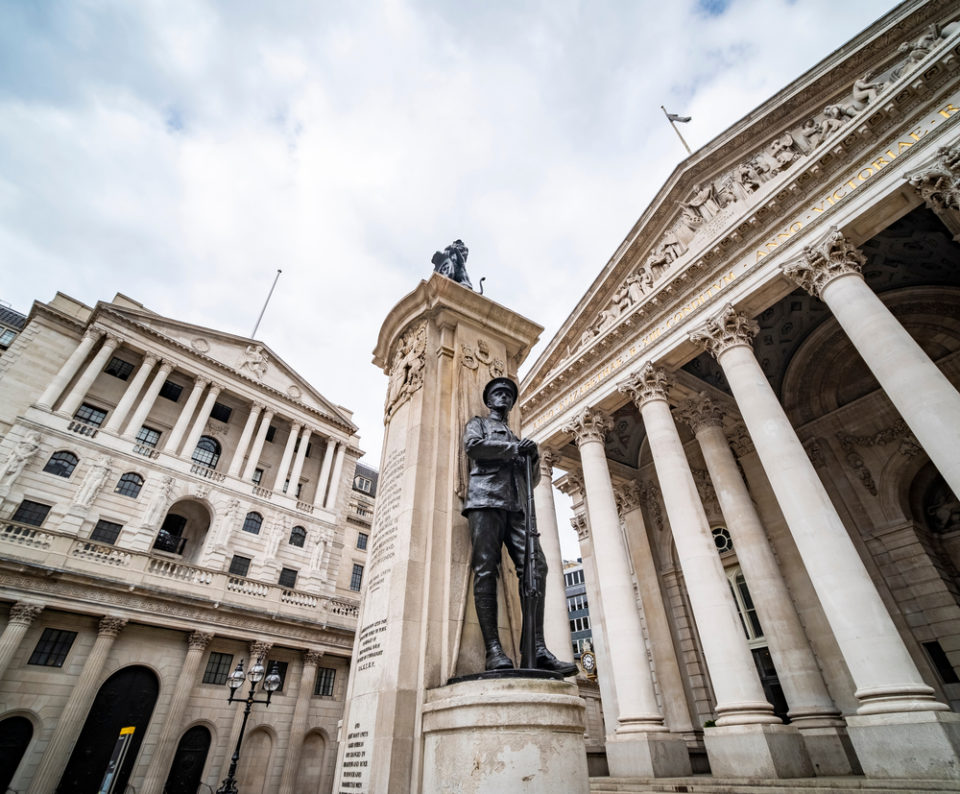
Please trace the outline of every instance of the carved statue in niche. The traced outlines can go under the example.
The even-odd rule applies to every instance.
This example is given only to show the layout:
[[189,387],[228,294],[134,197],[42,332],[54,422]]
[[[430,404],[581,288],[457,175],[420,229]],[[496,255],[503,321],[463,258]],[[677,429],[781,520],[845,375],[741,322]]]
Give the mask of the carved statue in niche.
[[703,220],[708,220],[714,217],[720,211],[720,207],[714,185],[711,183],[705,187],[699,185],[694,185],[692,197],[686,202],[681,202],[682,205],[695,213]]

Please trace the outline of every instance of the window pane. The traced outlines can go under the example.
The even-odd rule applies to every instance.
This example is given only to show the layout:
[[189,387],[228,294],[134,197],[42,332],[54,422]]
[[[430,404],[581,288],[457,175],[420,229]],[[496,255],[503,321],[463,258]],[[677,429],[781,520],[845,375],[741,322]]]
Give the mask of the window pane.
[[76,455],[67,451],[58,451],[53,454],[42,471],[54,474],[61,477],[69,478],[75,469],[79,461]]
[[266,442],[272,443],[274,440],[276,432],[276,427],[271,425],[270,425],[266,434],[265,438]]
[[251,559],[240,555],[234,555],[231,561],[228,569],[230,574],[243,577],[246,577],[249,570]]
[[159,392],[159,396],[175,402],[179,400],[183,387],[167,379],[164,383]]
[[232,413],[232,408],[220,403],[215,403],[211,411],[210,418],[225,423],[229,422],[230,417]]
[[296,526],[292,528],[289,540],[289,544],[299,547],[304,547],[306,539],[306,530],[301,526]]
[[363,572],[364,569],[362,565],[354,564],[351,577],[350,589],[354,591],[360,591],[361,587]]
[[259,534],[262,524],[263,518],[259,513],[251,512],[246,515],[242,528],[243,531],[249,532],[255,534]]
[[77,634],[73,632],[50,628],[45,628],[27,664],[57,667],[62,666]]
[[284,567],[281,571],[278,582],[281,587],[292,588],[296,587],[297,571],[293,569]]
[[317,675],[314,692],[315,696],[332,696],[333,694],[336,671],[335,668],[319,667],[317,671]]
[[41,526],[51,509],[50,505],[35,502],[28,500],[23,500],[12,517],[12,521],[35,526]]
[[10,329],[3,329],[0,333],[0,347],[8,347],[16,336],[16,332]]
[[368,533],[358,532],[357,549],[365,550],[367,549],[368,539]]
[[126,381],[134,368],[134,365],[117,357],[113,357],[104,370],[105,373]]
[[74,417],[74,419],[99,427],[102,423],[106,416],[106,411],[85,403],[80,406]]
[[202,436],[199,440],[192,456],[192,460],[197,463],[211,468],[215,468],[220,457],[221,449],[220,444],[214,439],[208,436]]
[[142,426],[136,437],[136,442],[144,446],[147,446],[152,448],[156,446],[160,438],[160,431],[146,426]]
[[129,497],[136,498],[140,493],[144,480],[139,474],[131,472],[122,475],[115,489],[115,492]]
[[264,469],[257,468],[254,472],[252,479],[254,483],[259,485],[261,483],[264,472]]
[[211,652],[202,679],[202,683],[221,685],[225,684],[228,676],[231,671],[233,662],[233,655],[215,652]]
[[116,541],[122,528],[121,524],[100,519],[90,535],[91,540],[112,544]]

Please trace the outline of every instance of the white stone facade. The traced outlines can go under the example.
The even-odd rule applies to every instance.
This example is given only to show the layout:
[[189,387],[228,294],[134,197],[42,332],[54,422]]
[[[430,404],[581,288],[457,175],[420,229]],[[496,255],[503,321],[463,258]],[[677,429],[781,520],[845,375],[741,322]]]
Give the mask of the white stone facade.
[[957,779],[960,775],[960,442],[960,243],[960,23],[954,3],[906,2],[678,166],[524,379],[521,391],[524,430],[552,457],[557,485],[573,497],[590,607],[611,775],[651,775],[620,749],[642,723],[684,739],[695,771],[709,767],[719,777],[793,778],[820,775]]
[[[129,680],[145,700],[155,697],[151,713],[138,724],[133,752],[127,758],[128,782],[139,792],[195,790],[198,783],[215,789],[226,774],[239,731],[243,704],[228,704],[223,678],[241,659],[248,670],[259,654],[285,665],[284,683],[269,707],[253,705],[237,774],[243,791],[320,792],[331,790],[339,720],[342,715],[366,549],[358,534],[364,524],[346,518],[362,503],[372,510],[372,497],[352,490],[360,443],[348,410],[332,405],[261,343],[159,316],[122,295],[91,308],[59,293],[50,303],[34,303],[26,324],[0,361],[0,616],[0,730],[23,726],[27,745],[7,784],[18,790],[44,794],[96,775],[78,759],[90,741],[104,683]],[[112,748],[111,722],[104,716],[94,743]],[[58,640],[62,658],[40,652],[53,640]]]

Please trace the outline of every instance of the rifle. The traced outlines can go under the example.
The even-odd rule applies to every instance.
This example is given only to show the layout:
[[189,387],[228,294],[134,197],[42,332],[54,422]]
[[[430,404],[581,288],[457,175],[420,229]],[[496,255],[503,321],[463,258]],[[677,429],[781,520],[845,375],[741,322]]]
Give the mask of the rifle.
[[521,584],[522,616],[521,643],[521,669],[536,669],[536,619],[540,597],[539,592],[539,571],[537,565],[537,556],[539,532],[537,531],[532,480],[532,456],[524,455],[527,496],[525,519],[524,569]]

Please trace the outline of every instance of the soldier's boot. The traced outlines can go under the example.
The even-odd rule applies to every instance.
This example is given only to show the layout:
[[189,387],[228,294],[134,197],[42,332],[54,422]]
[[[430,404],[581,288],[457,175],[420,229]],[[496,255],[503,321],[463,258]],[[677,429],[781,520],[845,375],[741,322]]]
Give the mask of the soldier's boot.
[[575,663],[562,661],[549,651],[545,645],[543,628],[544,620],[544,597],[542,596],[538,599],[535,629],[536,668],[559,673],[564,677],[575,675],[579,670]]
[[498,607],[496,595],[475,595],[475,606],[486,652],[485,665],[486,670],[514,669],[513,661],[503,651],[500,641],[498,627]]

